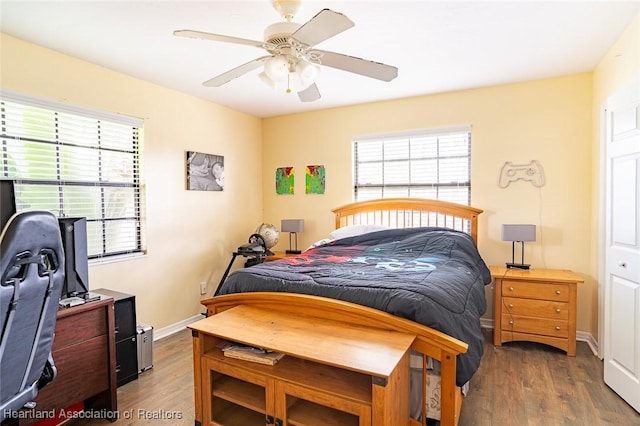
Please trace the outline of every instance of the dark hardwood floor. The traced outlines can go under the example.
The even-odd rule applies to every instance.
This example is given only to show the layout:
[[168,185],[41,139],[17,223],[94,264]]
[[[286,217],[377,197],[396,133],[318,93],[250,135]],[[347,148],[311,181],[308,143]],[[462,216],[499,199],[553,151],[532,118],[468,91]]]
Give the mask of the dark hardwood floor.
[[191,332],[186,329],[172,335],[154,342],[153,355],[153,368],[140,374],[138,379],[128,383],[118,388],[118,405],[119,419],[113,423],[103,420],[74,419],[64,425],[156,425],[160,424],[171,425],[194,425],[194,403],[193,362]]
[[577,342],[577,357],[569,357],[561,350],[541,344],[526,342],[512,342],[496,348],[492,343],[492,330],[484,330],[485,337],[484,352],[480,367],[472,379],[469,394],[463,401],[460,426],[483,425],[535,426],[540,425],[608,425],[625,426],[640,425],[640,416],[603,382],[603,362],[594,355],[586,343]]
[[[484,353],[480,368],[472,379],[470,392],[463,402],[460,425],[532,426],[563,425],[640,425],[640,416],[603,383],[602,376],[603,364],[583,342],[578,342],[577,357],[567,357],[562,351],[539,344],[523,342],[509,343],[497,348],[492,345],[492,330],[486,330]],[[120,418],[115,424],[104,420],[72,420],[66,425],[158,425],[194,425],[191,337],[188,329],[154,342],[154,367],[140,375],[139,379],[118,388],[118,406]]]

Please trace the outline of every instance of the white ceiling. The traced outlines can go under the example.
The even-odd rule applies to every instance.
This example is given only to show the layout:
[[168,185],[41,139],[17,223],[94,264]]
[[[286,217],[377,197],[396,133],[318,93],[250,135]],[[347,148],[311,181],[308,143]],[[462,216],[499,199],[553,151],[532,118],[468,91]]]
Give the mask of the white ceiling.
[[282,86],[273,91],[258,79],[257,70],[217,88],[205,88],[201,83],[214,76],[263,55],[263,50],[250,46],[174,37],[173,30],[190,29],[262,41],[265,26],[283,20],[267,0],[241,1],[60,1],[0,0],[1,32],[139,78],[260,117],[267,117],[339,106],[530,80],[591,71],[640,10],[640,1],[466,1],[327,1],[305,0],[294,21],[304,23],[325,7],[343,13],[356,23],[354,27],[320,44],[318,48],[398,66],[399,77],[388,83],[323,66],[317,83],[323,98],[311,103],[301,103],[295,93],[287,94]]

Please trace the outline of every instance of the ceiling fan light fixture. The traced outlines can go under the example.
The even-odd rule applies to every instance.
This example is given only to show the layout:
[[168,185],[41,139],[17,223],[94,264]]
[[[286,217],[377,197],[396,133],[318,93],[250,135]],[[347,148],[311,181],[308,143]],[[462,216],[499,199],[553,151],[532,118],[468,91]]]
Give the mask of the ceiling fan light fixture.
[[288,61],[286,57],[282,55],[276,55],[266,60],[264,67],[264,72],[268,78],[269,78],[274,82],[282,81],[285,80],[289,72],[289,65]]
[[309,62],[301,59],[297,64],[295,68],[295,72],[298,76],[301,83],[304,86],[303,89],[309,86],[315,82],[320,72],[320,68],[316,65]]
[[292,72],[288,74],[287,83],[287,93],[296,92],[296,93],[301,91],[308,87],[312,83],[306,84],[304,83],[297,72]]
[[219,87],[237,78],[262,67],[259,77],[264,83],[273,88],[282,83],[286,84],[288,93],[295,91],[302,102],[312,102],[321,98],[318,88],[315,83],[320,73],[320,65],[388,82],[397,77],[399,69],[385,64],[334,52],[314,49],[314,46],[353,27],[355,23],[343,14],[326,8],[320,11],[303,25],[292,21],[300,6],[300,0],[271,0],[272,6],[285,17],[285,21],[272,24],[265,29],[263,42],[225,35],[192,30],[175,30],[174,35],[182,37],[196,38],[256,47],[265,50],[267,54],[235,67],[204,82],[205,87]]
[[258,76],[262,82],[272,89],[275,89],[276,87],[276,82],[274,81],[263,71],[264,72],[259,73]]

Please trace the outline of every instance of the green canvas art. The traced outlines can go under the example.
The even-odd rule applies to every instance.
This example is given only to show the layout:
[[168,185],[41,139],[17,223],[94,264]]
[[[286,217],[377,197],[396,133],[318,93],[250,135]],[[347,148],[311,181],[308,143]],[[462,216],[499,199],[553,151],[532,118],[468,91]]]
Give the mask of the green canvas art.
[[276,169],[275,183],[276,185],[276,193],[279,195],[287,195],[294,194],[294,167],[282,167]]
[[321,165],[306,165],[305,188],[305,192],[308,194],[325,194],[325,166]]

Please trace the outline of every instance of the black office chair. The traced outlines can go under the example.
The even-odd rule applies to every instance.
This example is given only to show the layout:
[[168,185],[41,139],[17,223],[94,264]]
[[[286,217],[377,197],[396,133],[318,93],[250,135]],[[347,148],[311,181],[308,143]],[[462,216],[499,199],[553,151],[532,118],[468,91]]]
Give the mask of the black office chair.
[[0,422],[12,417],[19,410],[32,402],[41,387],[55,378],[56,371],[51,355],[57,311],[64,279],[64,258],[59,226],[56,217],[49,212],[34,211],[15,214],[6,225],[0,237],[0,385]]

